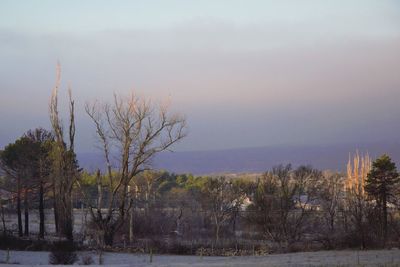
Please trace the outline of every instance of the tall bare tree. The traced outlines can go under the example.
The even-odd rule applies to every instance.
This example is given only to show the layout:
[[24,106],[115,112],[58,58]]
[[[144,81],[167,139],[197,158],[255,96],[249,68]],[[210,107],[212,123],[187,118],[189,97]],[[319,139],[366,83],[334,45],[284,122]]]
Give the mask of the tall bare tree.
[[367,177],[367,175],[371,169],[372,161],[368,154],[361,156],[357,150],[352,159],[349,153],[349,160],[347,166],[347,176],[344,184],[345,198],[344,208],[346,212],[346,223],[345,228],[352,233],[362,248],[366,248],[367,244],[368,234],[372,231],[368,231],[368,215],[370,208],[367,199],[367,195],[364,188]]
[[[104,188],[109,189],[107,201],[105,214],[101,210],[101,201],[98,201],[96,206],[91,205],[90,210],[93,220],[99,231],[103,236],[103,240],[106,245],[111,245],[116,231],[122,226],[131,208],[131,204],[128,186],[134,176],[149,168],[152,159],[156,154],[170,149],[172,145],[185,137],[186,122],[184,117],[176,114],[170,114],[167,106],[153,106],[150,101],[132,94],[128,97],[120,97],[115,94],[113,104],[101,104],[97,102],[85,105],[86,112],[93,121],[104,154],[106,165],[107,184],[98,187],[100,196]],[[117,161],[112,161],[115,155]],[[112,166],[116,162],[117,167]]]
[[352,191],[361,196],[365,198],[365,192],[364,188],[367,177],[367,175],[371,169],[372,165],[372,161],[368,153],[364,155],[360,155],[358,150],[351,160],[351,156],[349,153],[349,160],[347,166],[347,178],[344,185],[347,192],[351,192]]
[[68,90],[69,96],[69,122],[68,141],[65,141],[65,136],[58,109],[58,94],[61,78],[61,69],[59,63],[57,66],[57,74],[56,83],[53,89],[49,105],[50,121],[52,126],[55,142],[52,153],[53,169],[53,181],[54,207],[56,226],[58,233],[71,241],[73,238],[73,219],[71,193],[75,182],[78,176],[78,166],[74,149],[75,128],[74,111],[74,101],[72,97],[71,89]]

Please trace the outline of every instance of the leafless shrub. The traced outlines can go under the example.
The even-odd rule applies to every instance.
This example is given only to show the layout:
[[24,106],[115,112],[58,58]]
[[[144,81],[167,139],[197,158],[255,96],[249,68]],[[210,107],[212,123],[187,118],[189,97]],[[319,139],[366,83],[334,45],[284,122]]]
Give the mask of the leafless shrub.
[[91,255],[85,254],[87,255],[83,255],[81,259],[82,266],[83,265],[91,265],[95,262],[94,261]]
[[53,265],[71,265],[75,263],[78,259],[77,253],[74,251],[76,250],[75,246],[72,242],[68,241],[58,241],[53,244],[53,247],[49,256],[49,263]]

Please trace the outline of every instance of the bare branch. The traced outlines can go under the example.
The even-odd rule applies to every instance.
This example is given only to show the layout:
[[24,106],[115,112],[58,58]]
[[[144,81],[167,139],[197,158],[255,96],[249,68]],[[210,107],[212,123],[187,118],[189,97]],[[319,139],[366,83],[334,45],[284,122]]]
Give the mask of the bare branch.
[[[102,144],[102,148],[105,155],[111,193],[108,203],[108,209],[107,214],[109,221],[119,222],[123,222],[125,214],[130,208],[127,201],[128,195],[127,188],[133,177],[149,167],[147,166],[154,155],[163,151],[168,150],[176,143],[186,136],[186,121],[184,117],[176,115],[168,115],[168,106],[162,106],[155,108],[150,101],[138,97],[133,93],[128,97],[124,98],[114,94],[113,104],[109,104],[99,105],[95,103],[91,105],[86,104],[85,108],[86,112],[94,123],[96,128],[96,132]],[[112,167],[110,159],[111,155],[110,146],[112,145],[118,149],[118,175],[112,175]],[[119,206],[119,216],[116,220],[112,220],[113,212],[113,207],[116,202]]]

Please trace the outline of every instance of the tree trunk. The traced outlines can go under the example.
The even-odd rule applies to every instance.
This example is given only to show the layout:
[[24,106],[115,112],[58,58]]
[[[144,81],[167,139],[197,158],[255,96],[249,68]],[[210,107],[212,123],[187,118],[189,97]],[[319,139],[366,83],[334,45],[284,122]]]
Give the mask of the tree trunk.
[[113,244],[114,234],[115,234],[113,230],[114,229],[105,229],[104,232],[104,244],[107,246],[112,246]]
[[2,204],[0,204],[1,206],[1,217],[3,229],[3,236],[4,238],[7,234],[7,232],[5,220],[4,208]]
[[236,225],[237,215],[239,211],[238,210],[235,210],[234,214],[233,212],[233,224],[232,226],[233,234],[236,238]]
[[333,233],[334,229],[334,226],[335,214],[332,214],[331,212],[330,217],[330,229]]
[[220,224],[216,213],[214,213],[213,218],[214,216],[215,230],[215,240],[216,246],[219,242],[219,238]]
[[43,182],[40,183],[39,196],[39,221],[40,219],[39,226],[39,238],[43,239],[45,230],[44,225],[45,218],[44,211],[44,189]]
[[364,227],[362,226],[362,222],[360,226],[361,242],[361,248],[364,250],[366,247],[366,242]]
[[387,203],[386,194],[383,194],[383,199],[382,203],[383,207],[382,206],[383,216],[383,246],[385,246],[387,238],[387,216],[388,218],[387,209]]
[[18,233],[19,237],[22,237],[23,233],[22,223],[21,208],[21,197],[20,178],[18,178],[17,181],[17,208],[18,226]]
[[357,221],[359,234],[360,236],[361,248],[364,249],[366,248],[366,244],[365,233],[363,223],[363,214],[364,210],[360,199],[358,199],[358,210]]
[[216,245],[220,244],[219,243],[219,239],[220,225],[218,224],[216,224],[216,234],[215,232],[216,236]]
[[58,224],[59,232],[60,236],[67,238],[69,241],[73,241],[73,217],[71,204],[71,200],[67,194],[69,193],[65,192],[65,195],[58,199],[57,203],[58,205]]
[[134,202],[132,198],[131,199],[131,207],[130,211],[129,226],[129,243],[131,244],[133,241],[134,223]]
[[29,236],[29,214],[28,197],[28,189],[25,188],[24,193],[24,234],[25,236]]
[[55,230],[58,235],[59,231],[59,227],[58,212],[58,207],[57,203],[56,190],[55,179],[53,176],[53,206],[54,216]]

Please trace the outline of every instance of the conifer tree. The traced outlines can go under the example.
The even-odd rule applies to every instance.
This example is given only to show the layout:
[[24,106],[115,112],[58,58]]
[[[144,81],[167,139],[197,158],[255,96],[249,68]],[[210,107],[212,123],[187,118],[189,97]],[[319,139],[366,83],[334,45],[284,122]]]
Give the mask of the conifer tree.
[[388,202],[394,197],[394,193],[396,189],[400,182],[400,178],[396,168],[395,164],[388,155],[384,154],[373,162],[371,171],[369,173],[366,180],[365,189],[369,196],[376,201],[377,207],[380,211],[381,219],[382,234],[383,242],[385,243],[387,236],[387,220],[388,214],[387,210]]

